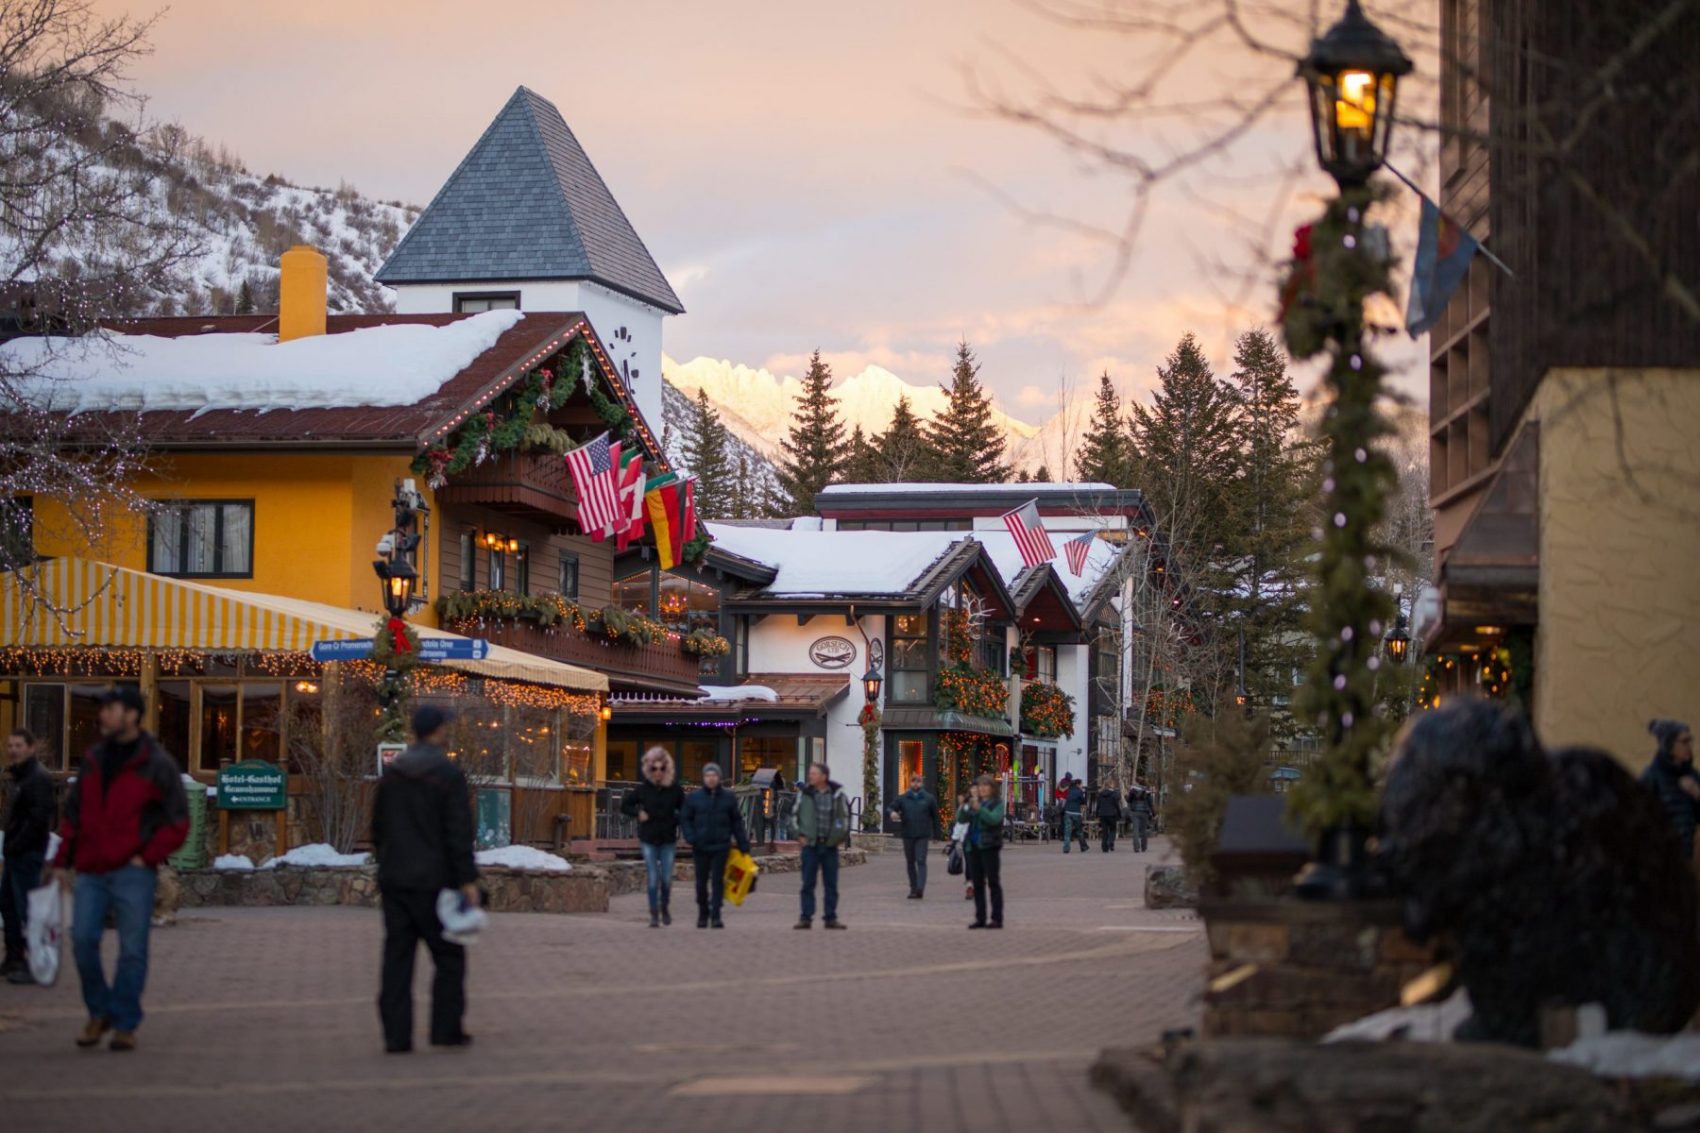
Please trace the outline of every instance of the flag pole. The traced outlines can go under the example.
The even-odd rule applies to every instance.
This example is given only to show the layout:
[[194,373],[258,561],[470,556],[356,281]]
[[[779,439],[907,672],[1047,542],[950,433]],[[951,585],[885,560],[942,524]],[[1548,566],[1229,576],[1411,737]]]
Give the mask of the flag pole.
[[[1383,166],[1420,198],[1435,205],[1436,209],[1446,215],[1439,205],[1401,171],[1389,162],[1384,161]],[[1481,241],[1477,241],[1477,252],[1501,270],[1509,277],[1515,279],[1515,273]],[[1446,217],[1456,225],[1456,220],[1448,216]]]

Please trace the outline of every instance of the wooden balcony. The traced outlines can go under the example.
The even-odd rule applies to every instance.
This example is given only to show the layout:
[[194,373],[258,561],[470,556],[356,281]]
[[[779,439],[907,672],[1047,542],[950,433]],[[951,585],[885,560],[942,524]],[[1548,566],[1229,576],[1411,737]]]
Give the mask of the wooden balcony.
[[675,639],[644,647],[596,639],[566,626],[541,627],[530,621],[447,622],[444,628],[473,637],[481,637],[496,644],[604,673],[616,687],[673,692],[695,696],[701,681],[698,657],[683,653]]
[[512,514],[525,515],[553,523],[577,519],[577,497],[563,457],[552,453],[534,454],[514,451],[495,454],[482,465],[468,469],[453,477],[435,496],[444,503],[482,506]]

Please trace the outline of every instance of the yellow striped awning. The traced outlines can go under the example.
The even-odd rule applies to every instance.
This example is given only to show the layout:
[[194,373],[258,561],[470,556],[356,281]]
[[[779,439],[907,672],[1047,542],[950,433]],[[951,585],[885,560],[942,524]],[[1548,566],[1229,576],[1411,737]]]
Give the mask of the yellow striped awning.
[[[187,580],[167,578],[91,560],[63,556],[0,575],[0,644],[20,648],[91,646],[170,649],[215,652],[309,652],[314,641],[373,637],[378,615],[288,597],[231,590]],[[492,644],[484,661],[445,661],[442,666],[492,677],[583,691],[607,691],[607,677],[596,671]],[[414,625],[421,638],[460,638],[443,630]]]

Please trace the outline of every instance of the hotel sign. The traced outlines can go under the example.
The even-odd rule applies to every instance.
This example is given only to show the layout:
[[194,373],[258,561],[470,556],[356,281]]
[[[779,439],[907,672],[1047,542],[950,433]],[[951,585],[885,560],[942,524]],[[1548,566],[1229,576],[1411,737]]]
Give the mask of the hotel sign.
[[217,806],[229,810],[282,810],[286,808],[288,775],[279,765],[259,760],[249,760],[225,766],[219,770],[217,784]]

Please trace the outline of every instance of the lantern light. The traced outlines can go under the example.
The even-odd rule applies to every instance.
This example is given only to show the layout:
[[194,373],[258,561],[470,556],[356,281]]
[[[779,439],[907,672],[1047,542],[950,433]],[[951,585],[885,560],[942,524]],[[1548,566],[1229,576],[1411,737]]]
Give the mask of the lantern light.
[[1400,613],[1393,629],[1384,637],[1384,644],[1388,657],[1396,664],[1404,664],[1411,642],[1406,615]]
[[400,618],[404,617],[411,603],[413,590],[418,576],[413,566],[405,560],[399,559],[393,561],[379,559],[372,564],[380,581],[384,606],[392,617]]
[[878,666],[873,664],[862,677],[867,705],[878,705],[883,678]]
[[1313,41],[1308,55],[1299,62],[1298,73],[1308,86],[1315,149],[1320,166],[1344,189],[1362,186],[1383,163],[1387,152],[1398,80],[1413,70],[1413,63],[1396,42],[1367,18],[1358,0],[1349,0],[1344,15],[1323,36]]

